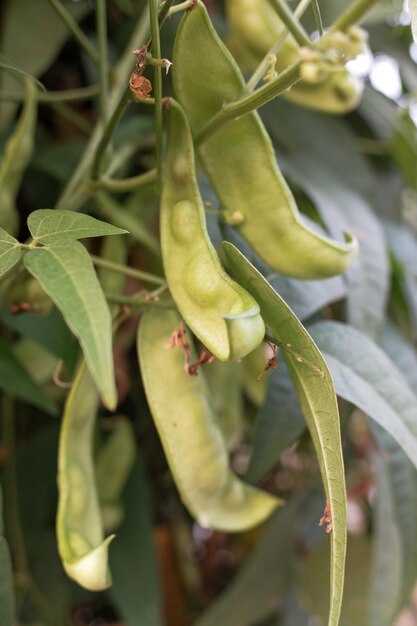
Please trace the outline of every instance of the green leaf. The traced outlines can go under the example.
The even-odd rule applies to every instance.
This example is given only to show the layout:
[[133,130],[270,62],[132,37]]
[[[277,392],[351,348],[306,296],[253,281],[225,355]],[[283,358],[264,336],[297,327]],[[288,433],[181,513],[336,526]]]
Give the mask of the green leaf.
[[262,315],[274,337],[284,349],[283,354],[296,387],[299,399],[318,457],[332,522],[331,543],[331,578],[329,626],[337,626],[342,602],[345,555],[346,547],[346,499],[343,460],[341,446],[339,417],[337,403],[332,379],[321,353],[301,323],[286,304],[267,282],[234,246],[224,242],[223,248],[229,270],[234,278],[251,293],[260,306]]
[[[400,607],[406,604],[417,579],[417,471],[402,450],[388,433],[375,424],[374,433],[380,446],[386,454],[392,486],[392,491],[395,502],[396,519],[399,527],[402,546],[404,568],[402,575],[403,588]],[[384,349],[403,374],[412,389],[417,388],[417,355],[413,349],[393,326],[389,325],[385,328],[382,343]]]
[[367,336],[347,325],[335,322],[321,322],[309,327],[309,331],[325,358],[333,377],[337,394],[358,407],[387,431],[401,447],[408,456],[411,462],[417,467],[417,400],[401,373],[382,350]]
[[18,315],[14,315],[7,311],[0,312],[0,320],[21,335],[31,339],[38,343],[50,353],[58,358],[63,360],[69,371],[73,372],[79,356],[79,347],[76,340],[68,328],[61,314],[56,307],[53,307],[50,313],[46,315],[39,315],[28,311]]
[[54,404],[42,390],[32,379],[13,354],[6,342],[0,338],[0,388],[22,400],[37,407],[51,415],[57,415],[57,409]]
[[370,602],[370,615],[369,626],[391,626],[398,611],[402,584],[402,558],[401,539],[396,519],[395,504],[387,464],[380,457],[374,457],[374,463],[377,479],[376,505],[374,511],[374,534]]
[[101,236],[125,234],[127,231],[116,227],[90,216],[70,211],[45,209],[32,212],[28,219],[28,227],[35,241],[44,244],[51,244],[65,240],[70,240]]
[[333,237],[340,237],[345,230],[354,233],[359,242],[359,255],[344,276],[347,289],[347,312],[349,323],[366,333],[376,336],[382,327],[388,294],[389,280],[388,258],[383,230],[379,221],[373,212],[370,205],[353,189],[347,187],[345,181],[326,175],[326,187],[323,186],[323,166],[310,154],[302,153],[284,163],[284,170],[305,192],[311,199]]
[[79,340],[90,371],[98,387],[103,403],[112,411],[117,404],[112,351],[112,329],[110,312],[89,256],[83,245],[76,241],[69,241],[52,245],[47,248],[36,248],[28,252],[24,258],[25,266],[32,275],[39,280],[42,286],[62,313],[69,327]]
[[3,521],[3,513],[2,490],[0,484],[0,624],[3,626],[13,626],[14,622],[14,600],[13,587],[12,570],[9,549],[3,534],[4,530]]
[[163,626],[162,611],[162,602],[155,551],[152,533],[152,520],[150,496],[145,471],[144,463],[140,455],[130,475],[123,500],[125,508],[125,520],[119,531],[110,551],[110,565],[113,576],[113,584],[109,591],[110,595],[116,606],[127,623],[148,626]]
[[[49,0],[36,0],[36,11],[33,11],[33,0],[13,0],[12,2],[8,2],[2,11],[2,34],[1,47],[4,60],[10,61],[11,64],[35,76],[41,76],[49,67],[65,42],[71,35],[66,25],[53,9]],[[76,20],[80,19],[92,9],[86,0],[77,3],[65,0],[65,7]],[[0,102],[0,129],[4,128],[10,119],[17,106],[16,103]],[[1,85],[3,91],[21,91],[21,87],[14,76],[9,73],[3,72],[1,78]]]
[[266,397],[257,416],[253,445],[253,449],[248,470],[245,479],[256,484],[268,470],[276,463],[284,449],[293,443],[302,433],[305,427],[305,422],[285,363],[279,363],[277,369],[271,373],[267,389]]
[[228,587],[209,607],[196,622],[195,626],[217,626],[221,625],[236,626],[257,624],[263,619],[275,611],[284,597],[288,587],[293,564],[292,562],[295,538],[294,525],[296,507],[293,502],[285,508],[276,512],[269,522],[263,535]]
[[4,274],[16,264],[21,257],[21,248],[18,241],[4,230],[0,227],[0,277]]

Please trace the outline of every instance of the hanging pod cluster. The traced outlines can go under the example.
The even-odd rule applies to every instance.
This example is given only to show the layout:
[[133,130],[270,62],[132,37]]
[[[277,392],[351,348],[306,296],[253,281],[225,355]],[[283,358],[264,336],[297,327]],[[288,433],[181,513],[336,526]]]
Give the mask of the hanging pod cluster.
[[[148,402],[173,475],[183,501],[192,515],[204,526],[227,531],[244,530],[266,519],[278,504],[276,499],[243,483],[231,471],[228,462],[226,430],[215,415],[213,400],[202,370],[193,378],[184,371],[184,355],[179,347],[171,347],[170,336],[184,321],[201,343],[221,362],[236,361],[253,352],[264,340],[265,326],[255,293],[247,286],[243,287],[226,273],[208,236],[203,202],[198,188],[193,140],[226,103],[240,99],[245,87],[243,77],[229,52],[218,37],[202,4],[198,3],[192,11],[184,16],[177,32],[174,51],[174,87],[179,103],[170,99],[168,109],[168,136],[161,206],[161,248],[168,285],[178,311],[157,308],[146,311],[140,322],[138,337],[138,354]],[[293,197],[276,163],[272,144],[257,114],[253,112],[218,129],[199,146],[198,154],[221,202],[224,214],[255,250],[273,269],[298,278],[317,279],[338,274],[347,269],[357,253],[357,242],[348,235],[345,243],[339,243],[315,233],[302,223]],[[195,357],[194,348],[190,344],[188,357],[192,362]]]
[[230,30],[228,45],[244,71],[253,71],[279,40],[284,41],[275,58],[270,61],[278,74],[300,59],[304,61],[300,81],[284,94],[285,98],[300,105],[332,114],[344,114],[356,108],[360,101],[364,88],[364,80],[354,76],[345,68],[346,62],[355,58],[366,49],[366,32],[358,26],[352,26],[346,32],[330,31],[320,39],[314,51],[300,46],[292,35],[287,32],[285,26],[268,0],[227,0],[226,9]]

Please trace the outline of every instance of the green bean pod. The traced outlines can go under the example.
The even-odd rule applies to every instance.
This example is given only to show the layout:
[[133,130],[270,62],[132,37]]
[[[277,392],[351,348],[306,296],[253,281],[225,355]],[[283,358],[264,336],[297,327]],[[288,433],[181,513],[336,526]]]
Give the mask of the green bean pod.
[[94,425],[98,406],[98,395],[95,384],[83,360],[79,368],[74,382],[66,402],[60,436],[58,462],[58,482],[59,498],[57,516],[57,526],[58,548],[66,573],[81,586],[92,591],[107,589],[111,584],[111,577],[108,566],[108,546],[113,537],[104,538],[103,526],[97,493],[92,455]]
[[[254,70],[285,30],[285,26],[267,0],[226,0],[226,11],[231,31],[228,46],[244,70]],[[346,114],[358,106],[364,90],[364,80],[350,74],[342,63],[335,71],[318,82],[299,81],[282,96],[302,106],[333,114]],[[300,59],[300,48],[293,36],[288,33],[276,59],[275,69],[279,73]],[[356,56],[364,47],[365,41],[355,40],[355,31],[351,42],[347,34],[338,33],[339,39],[345,39],[352,52],[352,56]]]
[[[243,531],[260,523],[267,518],[280,502],[268,494],[245,484],[234,475],[229,467],[227,451],[223,437],[212,412],[204,374],[201,370],[197,377],[188,377],[184,370],[184,358],[181,349],[166,347],[167,340],[181,322],[179,314],[171,310],[154,308],[147,310],[141,320],[138,333],[138,351],[143,381],[149,405],[171,470],[182,500],[195,519],[203,526],[229,532]],[[192,359],[196,355],[192,348]]]
[[25,82],[26,88],[26,99],[21,114],[14,131],[6,144],[3,156],[0,163],[0,226],[13,235],[18,231],[19,221],[18,212],[16,208],[16,198],[24,171],[32,155],[37,112],[36,83],[28,77]]
[[185,321],[200,340],[221,362],[241,358],[256,348],[264,338],[265,328],[256,301],[224,272],[217,254],[209,239],[206,227],[203,203],[200,196],[195,175],[194,153],[191,133],[184,113],[180,106],[172,101],[170,106],[168,144],[163,192],[161,202],[161,242],[164,268],[171,293]]
[[219,427],[222,433],[226,446],[228,450],[233,450],[242,439],[244,427],[244,411],[240,380],[240,375],[241,363],[223,363],[218,360],[214,360],[214,362],[209,364],[205,368],[205,374],[212,400],[212,405],[216,414]]
[[[347,269],[357,254],[357,241],[346,233],[346,243],[340,243],[319,235],[302,224],[294,198],[277,165],[272,143],[257,113],[251,112],[215,131],[199,148],[199,154],[227,216],[241,215],[241,223],[234,226],[270,267],[284,274],[303,279],[318,279],[340,274]],[[176,94],[186,112],[193,133],[197,135],[207,123],[227,102],[236,101],[244,94],[245,84],[239,69],[228,51],[217,35],[203,6],[200,2],[194,10],[184,16],[177,32],[173,59],[176,70],[173,76]]]
[[122,500],[123,491],[135,461],[136,455],[136,448],[133,428],[129,420],[123,417],[119,417],[107,439],[100,449],[97,458],[95,467],[97,490],[100,503],[105,532],[112,531],[120,526],[124,518],[124,512]]

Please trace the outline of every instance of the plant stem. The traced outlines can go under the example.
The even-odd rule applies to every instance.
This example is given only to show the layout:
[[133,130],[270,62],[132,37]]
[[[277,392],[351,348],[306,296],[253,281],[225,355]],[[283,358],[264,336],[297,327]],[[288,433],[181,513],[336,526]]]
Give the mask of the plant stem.
[[300,62],[297,62],[285,69],[278,77],[264,85],[252,93],[245,96],[237,101],[225,104],[221,110],[209,120],[197,136],[195,140],[196,145],[201,145],[215,132],[225,124],[230,121],[238,118],[262,106],[296,83],[300,78]]
[[170,299],[165,299],[161,300],[157,299],[152,299],[152,296],[149,297],[145,296],[133,296],[109,293],[105,293],[106,298],[110,303],[125,305],[139,307],[173,308],[175,303]]
[[[100,91],[99,85],[94,85],[92,86],[72,90],[52,91],[38,91],[37,96],[36,95],[38,102],[43,103],[67,102],[74,101],[79,101],[91,99],[98,95]],[[3,100],[20,102],[25,99],[25,94],[17,92],[0,92],[0,100]]]
[[127,85],[124,91],[105,128],[102,136],[96,150],[92,167],[92,178],[95,179],[99,178],[102,160],[106,152],[106,149],[112,138],[115,130],[128,105],[130,96],[130,87]]
[[159,25],[161,29],[163,25],[167,18],[168,16],[169,18],[171,8],[175,0],[165,0],[165,1],[160,8],[159,13]]
[[[288,27],[285,27],[275,43],[265,56],[248,81],[245,89],[250,92],[254,90],[265,74],[269,67],[270,63],[269,61],[270,55],[276,55],[283,45],[289,33]],[[293,15],[298,19],[302,16],[312,0],[301,0],[296,8]]]
[[98,42],[98,46],[99,58],[98,62],[100,93],[100,118],[103,125],[107,122],[109,79],[107,31],[107,19],[106,0],[96,0],[96,30]]
[[320,9],[318,0],[312,0],[312,7],[315,20],[318,32],[319,32],[320,37],[323,36],[324,32],[323,24]]
[[82,131],[85,135],[90,136],[92,127],[88,121],[81,115],[76,111],[63,102],[49,102],[50,106],[77,128]]
[[49,0],[50,5],[53,7],[79,44],[85,52],[95,63],[99,63],[99,54],[98,52],[89,39],[82,30],[76,21],[61,2],[58,0]]
[[157,178],[157,172],[155,168],[142,174],[133,177],[122,179],[114,179],[103,177],[97,181],[97,187],[116,193],[121,193],[129,191],[133,191],[152,183],[156,182]]
[[336,31],[334,30],[345,31],[350,26],[361,22],[367,14],[379,0],[354,0],[332,25],[329,31]]
[[94,255],[89,255],[95,266],[105,269],[147,282],[154,285],[166,286],[166,280],[148,272],[118,264]]
[[169,17],[174,14],[180,12],[185,11],[191,8],[195,5],[195,0],[186,0],[183,2],[178,4],[171,7],[168,13]]
[[19,511],[17,470],[15,452],[15,421],[14,402],[11,395],[4,393],[2,397],[1,408],[3,426],[2,430],[3,442],[7,452],[7,461],[3,471],[4,497],[5,504],[4,508],[7,532],[9,539],[16,575],[16,584],[22,588],[28,595],[31,602],[34,607],[48,624],[52,624],[53,622],[47,602],[35,584],[29,569]]
[[[157,180],[157,188],[160,190],[162,178],[163,142],[163,126],[162,103],[162,74],[160,66],[154,65],[154,86],[155,108],[154,112],[155,118],[156,142],[156,158]],[[152,56],[156,59],[161,59],[161,51],[159,25],[157,4],[157,0],[148,0],[150,19],[152,43]]]
[[268,0],[280,18],[299,44],[301,46],[313,47],[313,44],[302,26],[289,8],[285,0]]
[[142,223],[138,220],[127,210],[121,206],[112,198],[104,192],[98,192],[95,196],[95,200],[98,211],[102,216],[113,224],[121,228],[128,230],[131,236],[135,239],[154,255],[160,257],[160,250],[158,241]]
[[[99,143],[103,134],[103,129],[97,125],[74,172],[63,191],[58,201],[56,208],[68,210],[77,210],[90,193],[88,188],[87,181],[92,163]],[[109,109],[110,117],[119,104],[125,93],[128,79],[133,67],[133,61],[132,50],[138,48],[145,41],[148,34],[149,26],[148,15],[146,10],[137,24],[122,56],[114,69],[113,76],[113,88],[109,98]]]

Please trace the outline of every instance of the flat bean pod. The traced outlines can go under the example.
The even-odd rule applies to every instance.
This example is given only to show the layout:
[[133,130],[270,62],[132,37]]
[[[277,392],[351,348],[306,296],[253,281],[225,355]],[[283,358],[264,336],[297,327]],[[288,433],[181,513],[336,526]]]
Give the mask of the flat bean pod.
[[32,155],[37,112],[36,85],[32,79],[27,78],[25,82],[26,88],[26,97],[22,112],[13,133],[6,144],[3,156],[0,163],[0,226],[9,233],[16,234],[18,227],[18,213],[16,207],[16,198],[24,171]]
[[[294,198],[277,165],[271,141],[257,113],[252,112],[239,119],[226,124],[209,137],[199,149],[200,157],[226,213],[232,216],[240,214],[243,220],[235,227],[270,267],[287,275],[304,279],[317,279],[339,274],[347,269],[357,254],[357,241],[351,236],[346,234],[346,243],[339,243],[315,233],[302,223]],[[177,32],[173,59],[176,70],[173,75],[176,94],[185,110],[194,134],[198,134],[209,120],[227,103],[239,99],[245,88],[243,77],[230,54],[215,32],[203,5],[199,3],[194,10],[184,16]]]
[[112,537],[104,538],[103,527],[95,480],[92,453],[94,427],[98,405],[98,394],[94,382],[83,361],[79,368],[66,403],[61,429],[58,460],[58,481],[59,497],[57,519],[58,550],[65,570],[69,576],[84,588],[94,591],[106,589],[111,585],[111,577],[108,566],[108,547]]
[[256,348],[264,338],[265,328],[256,302],[251,296],[226,274],[222,267],[217,254],[208,237],[205,221],[204,208],[199,192],[195,175],[194,153],[191,133],[184,113],[177,103],[171,102],[169,114],[169,133],[164,185],[161,202],[161,240],[164,268],[171,293],[183,317],[194,333],[213,354],[222,361],[232,360],[241,358]]
[[[138,351],[145,390],[153,417],[173,475],[182,500],[195,519],[203,526],[230,532],[243,531],[264,521],[279,504],[278,500],[266,493],[245,484],[234,475],[229,467],[227,449],[216,420],[212,414],[207,387],[202,370],[197,377],[186,376],[182,351],[177,348],[167,348],[166,343],[173,331],[181,322],[180,315],[170,309],[147,309],[141,320],[138,333]],[[194,349],[191,358],[195,358]]]
[[[285,26],[267,0],[227,0],[226,5],[226,10],[231,32],[229,46],[232,52],[245,70],[254,70],[283,33]],[[301,80],[289,90],[283,94],[285,98],[300,105],[325,112],[336,114],[344,114],[356,108],[360,101],[364,88],[364,80],[352,75],[342,64],[336,71],[320,81],[311,83]],[[293,36],[288,34],[277,56],[275,68],[278,74],[300,59],[300,48]],[[352,41],[352,45],[357,51],[355,55],[361,51],[363,44]],[[338,35],[348,40],[348,36],[341,33]]]

